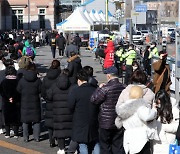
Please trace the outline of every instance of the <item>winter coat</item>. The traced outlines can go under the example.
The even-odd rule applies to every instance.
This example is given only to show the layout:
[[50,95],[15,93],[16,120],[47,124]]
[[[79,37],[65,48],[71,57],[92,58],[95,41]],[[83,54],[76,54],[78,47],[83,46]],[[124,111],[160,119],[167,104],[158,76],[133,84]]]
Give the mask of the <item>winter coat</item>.
[[91,95],[92,95],[96,88],[92,86],[87,83],[85,83],[81,85],[81,86],[73,88],[73,89],[69,94],[68,100],[68,104],[71,110],[74,112],[73,117],[73,125],[72,136],[72,140],[77,142],[80,143],[89,143],[93,141],[97,141],[98,139],[98,115],[99,107],[90,102]]
[[162,124],[159,117],[157,121],[156,120],[157,129],[160,140],[159,142],[154,140],[153,143],[153,154],[169,154],[169,144],[174,144],[175,142],[176,134],[179,122],[179,111],[178,104],[174,98],[171,98],[172,107],[173,119],[170,124]]
[[56,82],[47,92],[47,99],[53,102],[53,127],[54,131],[53,136],[57,138],[67,138],[71,136],[72,130],[72,113],[68,107],[68,101],[67,103],[68,98],[68,94],[70,86],[70,82],[68,77],[65,75],[60,75],[60,76],[56,81]]
[[[168,64],[166,64],[164,63],[166,62],[161,59],[159,59],[159,60],[153,63],[152,65],[155,72],[154,74],[153,81],[155,94],[156,93],[161,89],[165,89],[169,94],[170,92],[170,86],[172,82],[171,83],[170,73],[170,69]],[[163,81],[164,83],[164,87],[162,87]]]
[[81,46],[81,38],[78,36],[77,35],[74,39],[75,45],[79,47]]
[[[120,106],[119,107],[116,111],[118,115],[119,120],[118,122],[116,118],[116,123],[115,121],[117,127],[120,128],[123,126],[125,129],[124,135],[124,139],[123,143],[126,154],[132,154],[139,153],[150,139],[158,139],[157,131],[155,125],[154,128],[152,127],[154,123],[155,122],[151,122],[156,118],[157,114],[157,110],[153,108],[152,110],[151,107],[145,100],[141,98],[142,99],[132,99],[128,100]],[[137,143],[137,139],[138,137],[138,141]]]
[[118,99],[118,101],[116,105],[116,109],[117,108],[123,103],[128,100],[129,100],[129,94],[130,90],[133,86],[137,86],[137,85],[141,87],[143,90],[143,97],[145,101],[149,104],[152,104],[155,97],[155,94],[152,92],[153,91],[144,85],[142,84],[131,84],[129,85],[123,90]]
[[76,45],[72,44],[71,44],[67,46],[65,52],[67,57],[70,57],[70,53],[73,52],[78,53],[78,47]]
[[76,83],[77,79],[76,78],[78,72],[82,69],[81,60],[79,57],[80,56],[75,55],[75,56],[69,58],[68,61],[68,68],[70,75],[69,73],[71,83]]
[[36,51],[30,44],[28,40],[26,42],[25,40],[25,45],[23,49],[22,54],[24,57],[26,54],[26,49],[27,47],[31,47],[32,51],[33,49],[34,55],[35,57],[36,55]]
[[53,102],[47,99],[47,92],[56,81],[58,77],[60,74],[61,70],[59,69],[49,69],[46,76],[44,78],[42,84],[41,91],[41,95],[44,99],[46,102],[45,118],[45,126],[49,128],[53,128]]
[[117,115],[115,109],[116,104],[119,96],[122,91],[124,88],[124,86],[119,82],[118,78],[113,78],[115,79],[111,79],[106,85],[101,88],[97,88],[95,92],[93,94],[91,98],[91,102],[92,102],[95,104],[99,104],[100,106],[99,118],[99,122],[100,128],[107,129],[114,129],[116,128],[115,123],[115,119]]
[[114,43],[111,41],[109,41],[107,45],[107,47],[104,51],[105,55],[104,64],[104,68],[106,68],[110,67],[114,65],[114,49],[115,51],[114,47]]
[[21,93],[21,122],[25,123],[34,122],[40,122],[41,118],[41,106],[40,97],[39,95],[41,91],[41,80],[37,77],[37,73],[34,71],[25,71],[24,73],[24,77],[20,79],[20,80],[17,87],[18,92]]
[[61,35],[56,39],[56,43],[59,49],[65,49],[66,41],[65,37],[62,35]]
[[[0,85],[1,83],[5,78],[5,68],[4,70],[0,70]],[[2,109],[2,97],[0,93],[0,112]],[[0,121],[1,124],[1,120]],[[0,118],[1,119],[1,116]]]
[[[3,107],[2,107],[4,118],[5,125],[19,125],[20,123],[20,95],[17,91],[16,89],[18,84],[18,79],[17,81],[16,76],[13,76],[13,78],[6,77],[1,83],[0,88],[0,92],[2,96]],[[11,102],[10,103],[9,98],[12,98],[13,100],[13,102]]]

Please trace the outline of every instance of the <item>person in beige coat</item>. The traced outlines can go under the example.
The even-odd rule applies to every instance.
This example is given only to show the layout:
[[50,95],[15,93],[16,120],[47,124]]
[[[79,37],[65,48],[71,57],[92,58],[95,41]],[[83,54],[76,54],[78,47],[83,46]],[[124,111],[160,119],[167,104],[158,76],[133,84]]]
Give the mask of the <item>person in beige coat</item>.
[[154,99],[155,95],[151,89],[150,89],[145,85],[147,81],[147,78],[145,72],[139,69],[138,69],[134,71],[131,77],[131,84],[128,85],[121,93],[119,97],[118,101],[116,105],[116,109],[118,109],[119,106],[126,101],[129,100],[129,94],[131,87],[136,85],[140,86],[143,90],[143,96],[142,96],[144,99],[148,104],[152,104]]

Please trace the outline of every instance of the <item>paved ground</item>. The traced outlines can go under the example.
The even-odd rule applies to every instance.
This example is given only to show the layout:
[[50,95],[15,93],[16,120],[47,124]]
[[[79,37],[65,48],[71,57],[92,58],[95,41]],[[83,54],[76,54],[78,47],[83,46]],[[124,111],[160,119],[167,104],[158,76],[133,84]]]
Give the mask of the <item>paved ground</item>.
[[[5,139],[4,134],[0,135],[0,154],[12,154],[21,153],[36,154],[41,153],[50,154],[54,154],[56,153],[58,149],[57,147],[53,148],[50,148],[49,146],[48,135],[46,130],[47,129],[43,127],[43,123],[42,125],[42,130],[43,132],[41,134],[41,142],[38,143],[33,141],[33,136],[30,136],[30,142],[28,143],[24,143],[23,138],[21,137],[17,139],[12,138],[8,139]],[[94,56],[94,54],[89,51],[82,48],[81,54],[82,64],[83,66],[88,65],[92,66],[94,69],[94,74],[100,83],[106,81],[106,77],[105,76],[102,72],[102,68],[99,62],[100,61],[97,61],[93,60]],[[37,64],[39,70],[42,77],[44,76],[46,71],[49,67],[51,63],[52,59],[53,60],[51,55],[50,48],[48,47],[42,47],[39,49],[37,49],[37,54],[38,54],[35,60],[35,61]],[[58,59],[61,60],[61,68],[65,68],[67,65],[67,58],[62,58],[64,59]],[[58,54],[59,53],[55,54],[58,55]]]

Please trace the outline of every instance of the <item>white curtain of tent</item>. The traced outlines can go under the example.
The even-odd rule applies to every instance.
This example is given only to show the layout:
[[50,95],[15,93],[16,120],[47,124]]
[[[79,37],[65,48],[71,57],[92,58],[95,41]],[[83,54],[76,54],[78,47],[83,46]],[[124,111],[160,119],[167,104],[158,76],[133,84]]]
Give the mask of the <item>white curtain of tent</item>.
[[84,14],[85,16],[91,24],[92,25],[93,25],[93,21],[89,15],[88,11],[86,10],[84,10]]

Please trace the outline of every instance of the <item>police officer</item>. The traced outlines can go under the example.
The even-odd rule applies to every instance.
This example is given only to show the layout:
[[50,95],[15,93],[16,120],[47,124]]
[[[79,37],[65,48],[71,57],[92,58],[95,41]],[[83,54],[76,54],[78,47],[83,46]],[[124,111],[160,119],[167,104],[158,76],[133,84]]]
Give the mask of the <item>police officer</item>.
[[154,56],[155,56],[159,57],[159,53],[157,48],[156,45],[157,45],[156,42],[152,42],[151,46],[150,47],[151,50],[149,55],[148,59],[150,59]]
[[116,58],[117,56],[116,66],[118,70],[118,73],[119,77],[122,76],[122,67],[124,59],[122,56],[125,52],[125,51],[124,47],[122,43],[120,43],[120,46],[118,50],[116,51],[115,56]]
[[136,51],[134,50],[134,46],[135,45],[131,44],[129,46],[128,52],[127,52],[123,54],[122,53],[122,58],[124,58],[126,63],[126,67],[125,80],[125,84],[128,85],[128,83],[133,71],[132,66],[133,61],[136,59]]

